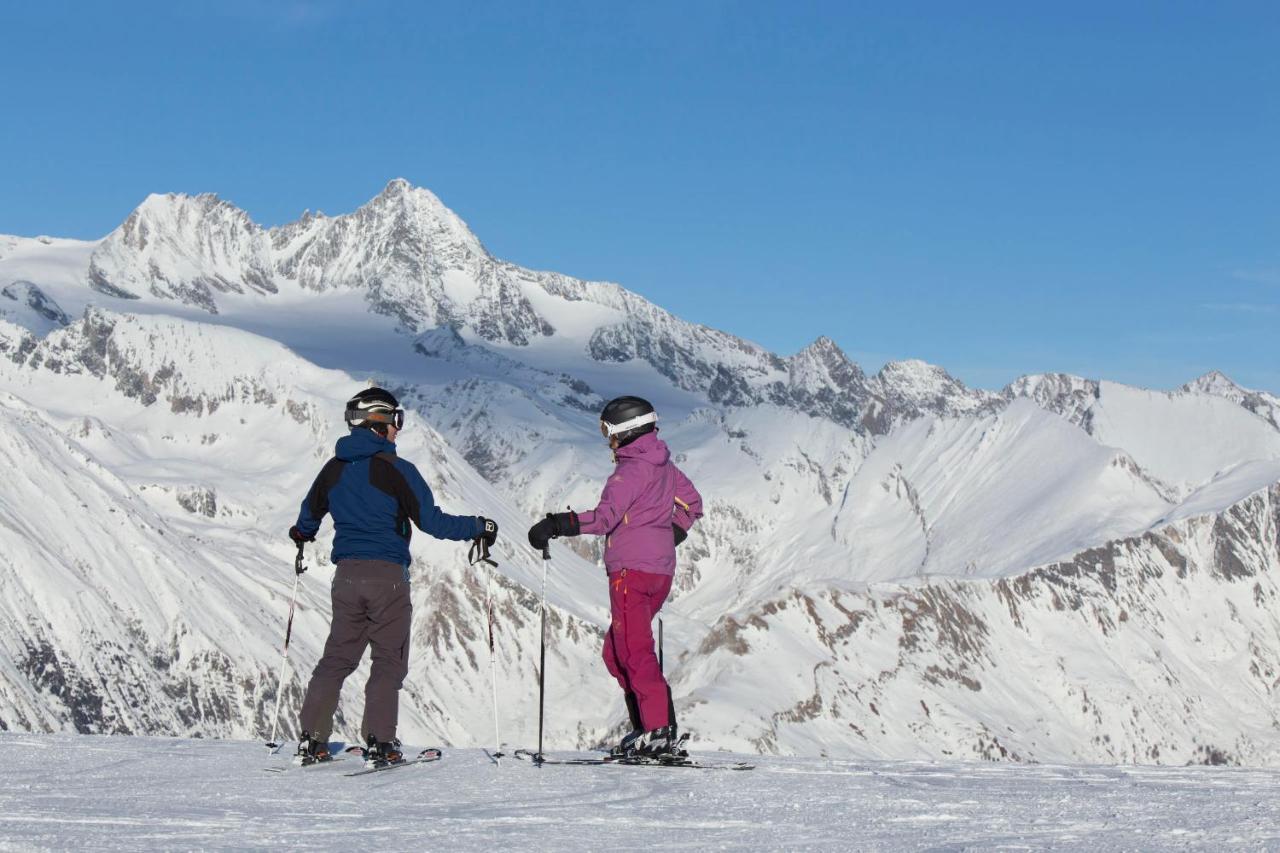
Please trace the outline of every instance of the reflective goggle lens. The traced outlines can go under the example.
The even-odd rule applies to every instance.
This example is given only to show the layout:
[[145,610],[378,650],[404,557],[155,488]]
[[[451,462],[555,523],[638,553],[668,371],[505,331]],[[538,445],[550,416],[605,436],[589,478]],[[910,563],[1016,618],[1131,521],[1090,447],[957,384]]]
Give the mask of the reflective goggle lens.
[[398,430],[403,429],[405,417],[405,409],[396,409],[392,411],[371,411],[349,410],[345,411],[345,420],[350,424],[362,423],[366,421],[392,425]]

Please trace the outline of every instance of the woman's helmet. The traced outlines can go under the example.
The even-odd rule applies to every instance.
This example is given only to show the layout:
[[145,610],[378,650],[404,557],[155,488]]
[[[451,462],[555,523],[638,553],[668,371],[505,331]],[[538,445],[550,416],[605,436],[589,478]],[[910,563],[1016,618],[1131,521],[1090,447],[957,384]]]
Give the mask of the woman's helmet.
[[601,415],[601,433],[607,438],[618,438],[618,446],[624,446],[639,437],[656,429],[657,415],[652,405],[641,397],[625,396],[611,400],[605,407]]

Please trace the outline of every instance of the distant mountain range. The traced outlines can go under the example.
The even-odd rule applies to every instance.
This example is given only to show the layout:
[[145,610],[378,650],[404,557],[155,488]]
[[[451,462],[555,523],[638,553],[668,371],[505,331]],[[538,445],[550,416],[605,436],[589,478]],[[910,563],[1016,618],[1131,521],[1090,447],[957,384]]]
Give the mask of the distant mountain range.
[[[708,513],[681,549],[677,592],[666,613],[667,661],[682,722],[702,747],[814,755],[980,758],[1029,761],[1216,762],[1280,764],[1280,625],[1274,618],[1280,562],[1280,399],[1210,373],[1169,394],[1062,374],[1024,376],[998,393],[972,388],[923,361],[892,362],[869,376],[826,336],[785,358],[725,332],[685,321],[617,285],[528,270],[497,259],[432,193],[397,179],[357,212],[265,229],[217,196],[152,195],[102,241],[0,236],[0,461],[11,474],[0,490],[0,728],[246,736],[268,733],[291,569],[286,530],[308,485],[342,431],[341,402],[369,378],[392,387],[413,411],[400,451],[421,466],[444,508],[499,519],[500,686],[506,739],[527,742],[535,735],[534,675],[541,562],[522,540],[525,526],[551,508],[592,506],[611,464],[595,423],[604,400],[628,392],[656,402],[663,436],[705,496]],[[483,580],[453,544],[415,538],[415,650],[403,707],[406,737],[468,745],[491,741]],[[616,731],[625,713],[597,657],[606,600],[597,540],[557,541],[552,569],[551,738],[567,746],[591,746]],[[316,660],[326,629],[328,557],[316,552],[290,656],[305,670]],[[344,693],[343,720],[359,718],[359,681]],[[302,684],[293,677],[285,701],[292,715]]]

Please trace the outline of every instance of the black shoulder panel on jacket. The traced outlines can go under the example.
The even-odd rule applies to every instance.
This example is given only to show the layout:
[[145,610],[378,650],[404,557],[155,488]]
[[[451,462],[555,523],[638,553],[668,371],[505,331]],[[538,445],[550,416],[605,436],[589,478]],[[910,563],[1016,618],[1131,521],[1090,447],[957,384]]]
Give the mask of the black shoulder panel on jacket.
[[403,474],[395,466],[395,455],[388,453],[378,453],[370,461],[370,485],[397,500],[398,508],[396,528],[398,534],[407,541],[412,537],[412,520],[416,521],[419,517],[419,503]]
[[326,463],[317,477],[307,497],[307,502],[309,510],[315,519],[322,519],[328,511],[329,505],[329,493],[337,483],[346,467],[347,463],[335,457]]

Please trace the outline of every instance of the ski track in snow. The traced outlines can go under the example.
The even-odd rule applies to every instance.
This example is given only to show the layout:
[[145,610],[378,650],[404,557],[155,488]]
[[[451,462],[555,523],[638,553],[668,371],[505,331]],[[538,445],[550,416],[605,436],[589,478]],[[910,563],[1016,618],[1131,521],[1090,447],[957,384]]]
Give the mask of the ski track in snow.
[[[1280,771],[1207,767],[1118,767],[862,761],[753,757],[758,769],[747,772],[615,767],[537,767],[511,758],[495,767],[480,749],[447,750],[442,761],[364,777],[345,778],[358,762],[274,775],[263,770],[286,762],[254,743],[160,738],[4,734],[0,736],[0,850],[60,849],[133,850],[170,849],[334,849],[351,846],[388,850],[597,849],[696,849],[851,850],[913,849],[946,850],[1280,849]],[[730,761],[727,754],[699,755],[706,761]]]

